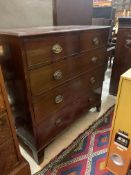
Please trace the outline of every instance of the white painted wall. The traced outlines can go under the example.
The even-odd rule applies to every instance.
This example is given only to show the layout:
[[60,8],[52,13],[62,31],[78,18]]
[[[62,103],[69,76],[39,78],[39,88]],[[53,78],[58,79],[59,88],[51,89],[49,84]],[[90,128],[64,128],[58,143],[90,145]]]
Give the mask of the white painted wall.
[[53,25],[53,19],[52,0],[0,0],[0,28],[12,28],[27,27],[44,26]]

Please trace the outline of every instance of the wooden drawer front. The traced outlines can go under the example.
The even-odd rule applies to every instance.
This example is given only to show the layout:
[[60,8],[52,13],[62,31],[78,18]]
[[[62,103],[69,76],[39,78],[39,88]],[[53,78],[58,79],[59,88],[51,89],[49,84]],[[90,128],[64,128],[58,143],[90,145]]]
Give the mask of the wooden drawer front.
[[29,40],[29,41],[25,43],[27,58],[27,62],[29,67],[35,65],[41,64],[45,64],[50,63],[68,56],[73,55],[79,52],[79,38],[77,34],[67,34],[65,35],[56,37],[54,36],[44,37],[38,40],[39,39],[33,40]]
[[97,66],[101,64],[102,65],[106,62],[105,55],[106,50],[103,48],[102,50],[98,50],[84,54],[78,57],[71,57],[68,59],[46,66],[43,67],[35,70],[30,71],[29,76],[30,76],[31,90],[33,95],[38,95],[49,90],[50,89],[55,87],[66,81],[71,79],[78,75],[91,69],[93,69],[97,67]]
[[5,105],[2,92],[2,91],[0,87],[0,112],[1,112],[5,110]]
[[5,144],[0,145],[0,170],[2,174],[2,175],[6,175],[10,173],[15,166],[18,160],[17,155],[16,157],[16,152],[13,141],[12,140],[8,140],[10,141],[3,143]]
[[[38,147],[44,146],[54,139],[55,136],[61,132],[62,129],[66,127],[74,121],[79,115],[82,111],[82,110],[86,108],[86,110],[89,109],[89,103],[88,98],[83,96],[83,99],[80,101],[74,101],[74,103],[70,103],[70,105],[68,105],[63,108],[59,112],[55,113],[51,116],[53,117],[48,118],[42,122],[37,126],[37,132],[39,143]],[[46,128],[44,131],[43,128]]]
[[[56,113],[55,113],[49,118],[47,118],[37,126],[37,132],[39,143],[38,148],[39,148],[43,147],[47,145],[54,139],[57,134],[62,133],[60,132],[64,130],[62,129],[67,127],[75,120],[85,111],[89,110],[90,107],[95,107],[96,104],[100,102],[101,98],[100,94],[96,94],[91,91],[85,95],[84,95],[80,98],[82,99],[76,100],[66,106]],[[43,133],[43,128],[47,128],[44,131]]]
[[86,31],[81,33],[80,38],[80,50],[81,52],[90,50],[96,48],[103,47],[101,46],[106,46],[107,44],[108,37],[109,33],[109,30],[93,30],[91,31]]
[[[103,75],[104,73],[102,65],[97,71],[89,74],[84,74],[84,75],[72,80],[60,87],[50,91],[44,95],[37,97],[33,98],[33,102],[35,114],[36,121],[37,123],[49,116],[53,114],[57,111],[61,109],[67,104],[77,99],[79,99],[83,97],[88,92],[90,88],[92,91],[100,94],[102,92],[97,88],[101,87],[103,79]],[[98,93],[97,91],[98,89]]]
[[11,132],[7,117],[7,114],[1,114],[0,117],[0,144],[5,142],[9,137],[10,139],[11,133]]

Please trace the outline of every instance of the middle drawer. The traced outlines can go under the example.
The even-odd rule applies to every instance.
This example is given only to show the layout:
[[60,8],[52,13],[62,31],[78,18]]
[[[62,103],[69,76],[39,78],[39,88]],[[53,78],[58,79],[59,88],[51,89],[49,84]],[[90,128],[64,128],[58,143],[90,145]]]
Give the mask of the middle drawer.
[[101,64],[102,65],[104,64],[106,60],[105,57],[105,49],[104,48],[102,49],[97,49],[96,51],[92,52],[92,51],[85,54],[75,57],[71,57],[62,61],[37,69],[30,71],[29,74],[32,95],[39,95],[63,83],[68,80],[72,79],[80,74],[85,72],[96,67]]
[[104,68],[103,66],[99,66],[95,72],[93,71],[85,74],[68,82],[63,85],[48,92],[43,95],[36,97],[32,97],[33,99],[33,104],[34,108],[35,116],[36,123],[38,123],[46,118],[51,116],[52,115],[56,112],[60,110],[66,105],[72,102],[72,101],[80,99],[84,97],[89,91],[95,94],[95,93],[100,95],[101,93],[101,89],[104,76]]

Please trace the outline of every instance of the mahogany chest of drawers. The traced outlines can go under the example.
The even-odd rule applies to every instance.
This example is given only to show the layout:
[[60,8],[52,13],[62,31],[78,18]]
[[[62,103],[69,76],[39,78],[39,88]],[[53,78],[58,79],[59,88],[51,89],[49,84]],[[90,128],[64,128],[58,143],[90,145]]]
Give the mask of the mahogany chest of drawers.
[[85,110],[89,110],[90,108],[95,107],[99,110],[101,103],[101,94],[106,62],[107,62],[106,55],[106,47],[108,38],[109,28],[108,26],[67,26],[65,27],[47,27],[43,28],[21,29],[5,31],[0,36],[3,43],[4,54],[4,58],[2,62],[6,83],[12,107],[14,112],[18,136],[24,141],[32,151],[35,159],[39,163],[42,159],[42,153],[45,147],[65,128],[80,116]]
[[110,91],[109,89],[110,94],[115,95],[117,95],[119,82],[120,78],[120,76],[130,68],[131,68],[131,18],[129,17],[122,17],[124,18],[119,18],[119,27],[117,37],[116,49],[115,56],[113,64],[111,79],[110,84]]
[[0,174],[3,175],[26,175],[30,175],[30,171],[29,164],[24,160],[20,154],[20,152],[18,146],[18,142],[16,136],[15,128],[9,105],[7,98],[7,94],[6,93],[2,75],[1,68],[0,69]]

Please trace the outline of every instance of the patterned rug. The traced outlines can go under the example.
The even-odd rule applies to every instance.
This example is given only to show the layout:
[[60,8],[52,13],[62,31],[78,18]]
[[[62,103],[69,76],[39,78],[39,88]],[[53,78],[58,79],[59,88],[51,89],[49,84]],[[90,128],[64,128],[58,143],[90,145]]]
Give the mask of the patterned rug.
[[44,169],[34,175],[113,175],[113,174],[105,169],[105,162],[107,150],[109,139],[111,125],[114,107],[111,107],[105,114],[96,121],[85,131],[73,141],[74,142],[70,144],[70,146],[65,149],[58,155],[52,160],[50,162]]

